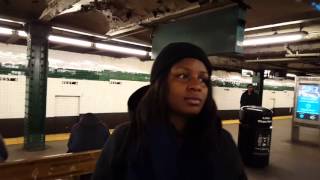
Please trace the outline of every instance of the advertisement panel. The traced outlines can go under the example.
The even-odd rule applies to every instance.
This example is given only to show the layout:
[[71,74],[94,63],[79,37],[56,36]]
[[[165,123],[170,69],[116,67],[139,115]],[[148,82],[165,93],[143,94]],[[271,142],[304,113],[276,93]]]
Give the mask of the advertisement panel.
[[318,79],[303,77],[297,77],[296,81],[295,98],[295,110],[294,119],[299,122],[311,124],[320,124],[320,81],[314,81]]

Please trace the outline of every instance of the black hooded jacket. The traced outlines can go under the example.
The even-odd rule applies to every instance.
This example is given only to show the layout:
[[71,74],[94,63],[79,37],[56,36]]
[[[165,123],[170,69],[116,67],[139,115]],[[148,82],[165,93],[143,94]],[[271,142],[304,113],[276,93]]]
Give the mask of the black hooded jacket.
[[252,91],[252,95],[251,93],[249,96],[248,91],[246,91],[242,94],[240,102],[240,107],[250,105],[254,105],[259,106],[259,97],[257,93],[253,92]]
[[79,122],[75,124],[72,128],[68,144],[68,152],[78,152],[97,149],[101,149],[105,143],[110,134],[108,128],[107,128],[93,115],[87,115],[91,113],[89,113],[82,116]]
[[213,156],[209,159],[193,144],[185,144],[176,146],[179,153],[172,153],[172,147],[176,145],[176,144],[169,141],[163,136],[163,132],[159,131],[151,134],[151,139],[157,141],[151,141],[148,147],[150,148],[152,153],[146,153],[142,154],[142,158],[135,162],[133,160],[139,156],[134,150],[136,145],[126,143],[130,128],[130,124],[124,124],[115,130],[108,140],[97,163],[95,173],[94,171],[93,180],[148,180],[152,179],[163,180],[195,180],[199,179],[204,180],[246,180],[247,178],[236,146],[230,134],[226,131],[222,129],[220,141],[221,141],[220,151],[216,152],[212,152]]

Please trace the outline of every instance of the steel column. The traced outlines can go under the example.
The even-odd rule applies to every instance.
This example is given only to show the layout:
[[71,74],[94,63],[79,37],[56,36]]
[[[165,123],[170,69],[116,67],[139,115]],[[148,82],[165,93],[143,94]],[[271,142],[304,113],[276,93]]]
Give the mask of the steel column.
[[46,107],[47,82],[48,64],[48,34],[50,29],[49,25],[38,22],[32,22],[26,24],[26,30],[28,34],[27,43],[28,46],[27,51],[28,66],[26,74],[26,91],[25,108],[24,131],[24,149],[29,150],[41,150],[45,149],[45,129]]

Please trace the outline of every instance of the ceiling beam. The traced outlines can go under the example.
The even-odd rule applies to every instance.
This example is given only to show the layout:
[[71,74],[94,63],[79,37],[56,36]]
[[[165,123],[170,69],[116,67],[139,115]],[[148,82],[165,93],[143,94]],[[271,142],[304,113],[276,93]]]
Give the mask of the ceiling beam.
[[275,58],[263,59],[259,59],[245,60],[246,63],[254,63],[267,62],[272,63],[270,62],[277,63],[283,62],[285,63],[297,61],[306,63],[308,61],[314,61],[317,59],[313,58],[302,58],[299,57],[295,58]]
[[111,30],[106,34],[113,37],[123,37],[141,32],[142,31],[146,28],[151,28],[157,24],[160,23],[166,22],[170,20],[174,20],[188,16],[193,15],[193,16],[199,13],[202,13],[206,11],[214,10],[220,8],[231,6],[233,6],[237,4],[229,0],[229,1],[216,2],[216,1],[202,5],[201,6],[198,4],[182,10],[168,13],[155,17],[150,17],[140,21],[140,22],[130,24],[126,26],[116,29]]
[[211,64],[215,69],[234,70],[248,69],[254,71],[262,69],[275,70],[285,70],[289,72],[296,73],[302,72],[315,73],[320,73],[320,67],[319,65],[311,64],[305,64],[296,62],[287,64],[274,63],[274,61],[256,62],[246,62],[240,59],[227,57],[210,56],[209,59],[211,63]]
[[286,69],[286,67],[282,67],[282,66],[268,64],[262,63],[246,63],[246,62],[241,60],[241,59],[226,57],[210,56],[209,59],[211,63],[211,65],[215,68],[220,68],[228,70],[228,69],[231,70],[237,69],[238,70],[245,69],[254,70],[254,71],[262,69]]
[[39,18],[42,21],[46,21],[46,22],[51,20],[62,12],[67,9],[69,9],[76,3],[80,1],[81,0],[48,0],[47,3],[47,8],[44,10]]
[[[244,50],[244,56],[247,57],[268,55],[277,54],[283,54],[287,53],[286,46],[287,45],[268,45],[270,46],[250,47],[245,47]],[[306,52],[319,51],[320,49],[320,45],[319,41],[308,41],[310,42],[293,43],[288,45],[293,52],[300,52],[298,53]]]

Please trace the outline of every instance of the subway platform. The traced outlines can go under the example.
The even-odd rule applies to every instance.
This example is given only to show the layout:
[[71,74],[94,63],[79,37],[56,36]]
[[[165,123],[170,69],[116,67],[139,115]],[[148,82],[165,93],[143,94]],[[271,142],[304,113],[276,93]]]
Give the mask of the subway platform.
[[[289,117],[282,117],[278,118],[274,118],[273,125],[271,150],[269,166],[261,169],[245,167],[249,180],[299,180],[303,179],[308,180],[320,180],[320,133],[319,129],[305,128],[301,128],[300,133],[300,142],[296,143],[291,143],[291,121]],[[8,141],[5,141],[10,144],[8,145],[9,157],[8,161],[13,161],[25,159],[30,159],[53,155],[62,154],[67,151],[67,142],[68,134],[61,134],[63,135],[49,136],[47,144],[47,149],[43,151],[29,152],[22,150],[22,144],[14,143],[14,140]],[[238,120],[232,120],[230,121],[224,121],[224,128],[231,133],[235,141],[237,141],[238,131]]]

